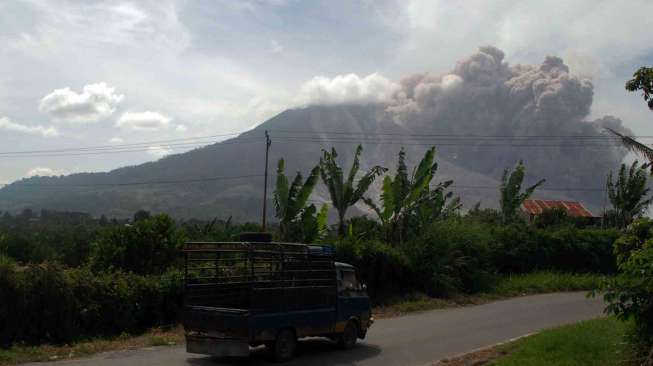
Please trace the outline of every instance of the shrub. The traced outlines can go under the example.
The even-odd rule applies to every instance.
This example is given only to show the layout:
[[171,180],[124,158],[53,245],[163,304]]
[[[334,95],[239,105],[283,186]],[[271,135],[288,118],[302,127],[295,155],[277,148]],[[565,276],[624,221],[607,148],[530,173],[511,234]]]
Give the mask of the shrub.
[[494,229],[493,256],[498,271],[502,273],[523,273],[535,270],[551,270],[571,272],[588,272],[613,273],[616,269],[616,264],[612,250],[612,245],[620,233],[615,229],[579,228],[568,225],[554,227],[538,228],[522,224],[512,224]]
[[534,230],[530,227],[524,224],[511,224],[496,228],[493,232],[493,242],[492,251],[493,261],[498,271],[502,273],[522,273],[536,269],[541,265],[542,257],[541,249],[538,242],[535,238]]
[[183,287],[182,274],[177,271],[171,271],[159,276],[142,276],[122,271],[93,273],[89,268],[69,269],[54,263],[33,264],[21,269],[4,259],[0,259],[0,294],[3,300],[0,304],[0,345],[7,346],[14,342],[24,342],[29,344],[50,343],[64,343],[81,338],[140,331],[150,327],[172,323],[176,320],[181,304],[181,292]]
[[14,332],[16,327],[11,325],[15,323],[15,316],[18,312],[17,304],[15,300],[19,297],[19,289],[17,288],[16,273],[16,268],[15,264],[10,258],[0,255],[0,300],[0,324],[4,325],[0,327],[0,346],[7,346],[15,336]]
[[616,242],[614,247],[619,270],[618,277],[606,283],[607,293],[603,296],[608,305],[606,310],[622,319],[635,319],[637,335],[642,344],[650,346],[653,342],[653,220],[647,219],[640,219],[633,222]]
[[184,238],[180,230],[178,230],[173,219],[166,215],[162,214],[147,218],[143,218],[130,225],[117,226],[111,227],[102,232],[96,242],[92,244],[90,262],[93,269],[99,271],[113,269],[120,269],[141,274],[161,274],[172,264],[179,259],[179,250],[184,242]]
[[412,274],[407,257],[399,250],[387,244],[376,241],[358,240],[349,237],[336,242],[335,247],[337,260],[356,266],[360,277],[360,281],[368,285],[368,293],[372,300],[377,303],[388,297],[409,292],[414,285],[411,280]]
[[485,288],[491,280],[493,269],[490,253],[490,244],[493,238],[483,225],[466,222],[456,218],[434,222],[429,229],[419,238],[408,243],[404,249],[410,260],[411,268],[416,272],[417,278],[416,286],[431,296],[444,296],[458,292],[475,292]]

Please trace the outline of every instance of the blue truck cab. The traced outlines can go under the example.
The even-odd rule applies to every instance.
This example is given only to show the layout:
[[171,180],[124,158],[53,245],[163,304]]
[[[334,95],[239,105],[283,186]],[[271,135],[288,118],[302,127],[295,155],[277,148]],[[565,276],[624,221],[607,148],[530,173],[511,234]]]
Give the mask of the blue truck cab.
[[365,286],[358,281],[356,269],[351,265],[334,261],[334,253],[331,246],[324,246],[288,243],[243,241],[238,242],[195,242],[186,244],[183,251],[185,255],[185,289],[182,321],[185,331],[187,352],[224,357],[247,357],[251,348],[263,345],[269,348],[276,360],[282,361],[292,358],[299,338],[310,337],[329,337],[345,350],[355,346],[358,338],[363,339],[373,322],[370,303]]

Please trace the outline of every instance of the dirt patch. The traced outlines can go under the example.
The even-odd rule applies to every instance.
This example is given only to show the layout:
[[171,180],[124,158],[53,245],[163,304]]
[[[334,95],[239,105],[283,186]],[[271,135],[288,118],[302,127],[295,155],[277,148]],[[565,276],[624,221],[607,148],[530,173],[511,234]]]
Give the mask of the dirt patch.
[[495,360],[508,354],[510,352],[497,346],[495,347],[483,349],[463,355],[444,359],[431,364],[431,366],[476,366],[485,365]]

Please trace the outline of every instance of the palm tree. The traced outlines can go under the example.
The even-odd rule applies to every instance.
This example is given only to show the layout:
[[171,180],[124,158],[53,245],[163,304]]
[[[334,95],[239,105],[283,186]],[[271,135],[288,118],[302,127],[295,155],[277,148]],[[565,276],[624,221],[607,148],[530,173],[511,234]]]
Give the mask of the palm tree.
[[622,164],[618,175],[614,183],[612,172],[609,173],[607,185],[608,189],[608,195],[615,212],[617,219],[617,224],[621,227],[625,227],[635,218],[639,216],[643,213],[653,200],[653,198],[645,199],[649,191],[647,187],[647,176],[646,171],[648,164],[639,165],[638,161],[634,161],[628,170],[626,165]]
[[522,161],[519,162],[515,169],[511,174],[507,168],[506,168],[503,174],[500,189],[500,202],[502,217],[502,221],[505,223],[511,221],[515,216],[521,204],[533,194],[536,188],[544,183],[546,179],[542,179],[535,184],[525,189],[523,193],[520,193],[525,174],[525,167]]
[[[626,90],[633,92],[638,91],[642,91],[642,96],[647,103],[649,108],[653,111],[653,68],[649,67],[641,67],[633,74],[633,78],[627,81],[625,86]],[[641,156],[648,160],[650,164],[653,163],[653,149],[637,141],[631,137],[622,134],[610,128],[605,129],[619,138],[622,143],[628,150]],[[651,165],[651,172],[653,175],[653,165]]]
[[353,163],[345,181],[343,171],[336,161],[338,155],[334,147],[330,152],[323,150],[323,156],[320,160],[319,164],[321,177],[329,192],[333,206],[338,211],[338,232],[341,237],[345,235],[345,217],[347,209],[355,204],[360,200],[376,178],[386,172],[386,168],[379,166],[375,166],[362,176],[355,185],[354,181],[360,168],[359,158],[363,147],[359,145],[356,150]]
[[284,173],[285,165],[284,160],[280,159],[278,163],[276,187],[274,193],[275,216],[280,220],[280,233],[283,240],[289,240],[290,230],[290,225],[301,217],[309,197],[318,181],[320,168],[317,166],[312,169],[307,179],[302,183],[303,178],[299,171],[290,185],[288,180]]
[[[646,145],[637,141],[633,138],[629,136],[624,135],[610,128],[606,128],[607,131],[618,137],[623,145],[630,151],[643,157],[649,161],[649,163],[653,163],[653,148]],[[653,164],[651,167],[651,172],[653,175]]]

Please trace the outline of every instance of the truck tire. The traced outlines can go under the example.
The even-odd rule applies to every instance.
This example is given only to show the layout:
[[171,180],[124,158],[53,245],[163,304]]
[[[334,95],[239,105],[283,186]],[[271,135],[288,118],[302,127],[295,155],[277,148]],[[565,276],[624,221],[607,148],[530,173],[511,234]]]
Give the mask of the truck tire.
[[355,322],[350,320],[346,325],[344,331],[339,335],[338,340],[338,346],[341,348],[346,350],[351,349],[356,345],[358,336],[358,327]]
[[297,341],[294,331],[290,329],[282,329],[277,335],[276,339],[274,343],[274,347],[273,352],[275,361],[280,362],[286,361],[291,359],[294,355],[296,347]]

